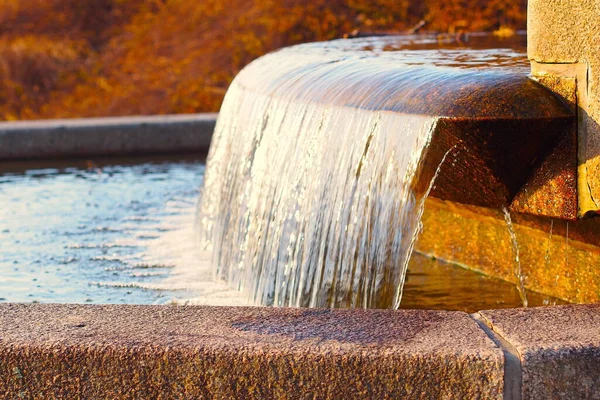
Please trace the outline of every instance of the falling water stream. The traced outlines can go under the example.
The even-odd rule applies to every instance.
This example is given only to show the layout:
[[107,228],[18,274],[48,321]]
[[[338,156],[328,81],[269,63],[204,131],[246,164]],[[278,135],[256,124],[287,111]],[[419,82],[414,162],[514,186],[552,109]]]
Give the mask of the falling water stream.
[[198,218],[202,243],[212,253],[215,277],[244,292],[253,303],[282,306],[333,307],[399,307],[406,268],[420,223],[420,209],[434,172],[422,173],[421,163],[437,121],[440,96],[452,97],[453,93],[438,88],[440,82],[451,82],[452,90],[462,90],[487,79],[501,81],[505,76],[523,70],[522,57],[509,49],[490,50],[422,50],[386,51],[404,39],[392,38],[310,44],[285,49],[257,60],[240,73],[229,89],[222,108],[209,155],[205,185]]
[[[353,306],[372,307],[383,304],[391,305],[396,302],[396,290],[403,282],[405,270],[389,265],[404,265],[418,220],[413,213],[423,194],[411,190],[411,182],[435,121],[431,118],[419,116],[409,117],[387,112],[371,113],[335,106],[323,107],[312,102],[288,103],[261,96],[234,86],[228,96],[241,103],[240,110],[249,109],[250,113],[236,113],[219,129],[211,151],[211,168],[217,165],[222,175],[208,175],[200,216],[206,237],[219,244],[214,251],[217,276],[228,281],[230,285],[246,292],[257,303],[285,306]],[[241,127],[233,136],[245,136],[245,140],[229,141],[225,131]],[[398,131],[398,135],[386,135],[390,131]]]
[[509,210],[505,207],[502,209],[509,234],[511,240],[511,244],[515,258],[514,275],[517,282],[517,288],[522,301],[523,307],[527,307],[528,303],[525,285],[525,278],[522,272],[520,259],[519,254],[519,249],[518,240],[514,228],[510,214]]

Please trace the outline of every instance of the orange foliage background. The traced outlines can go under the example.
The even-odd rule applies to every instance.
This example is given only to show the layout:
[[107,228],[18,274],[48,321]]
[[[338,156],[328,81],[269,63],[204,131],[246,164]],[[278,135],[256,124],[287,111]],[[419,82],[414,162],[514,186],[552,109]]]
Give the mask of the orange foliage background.
[[446,31],[459,21],[471,31],[492,30],[502,26],[525,29],[526,0],[310,0],[213,0],[0,0],[0,120],[147,114],[185,113],[217,111],[227,87],[237,72],[253,59],[277,48],[301,42],[334,39],[356,29],[367,31],[404,31],[425,18],[429,30]]

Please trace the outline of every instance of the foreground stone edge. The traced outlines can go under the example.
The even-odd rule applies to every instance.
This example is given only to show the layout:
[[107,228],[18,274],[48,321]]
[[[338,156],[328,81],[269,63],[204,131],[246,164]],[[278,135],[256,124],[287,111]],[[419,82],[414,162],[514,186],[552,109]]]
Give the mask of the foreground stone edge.
[[479,313],[487,322],[491,329],[514,347],[518,353],[521,361],[522,385],[522,399],[600,399],[600,323],[600,304],[571,305],[522,309],[508,309],[483,311]]
[[[158,398],[162,397],[208,398],[381,398],[385,397],[416,398],[597,398],[600,388],[600,305],[577,305],[480,311],[479,316],[505,344],[495,344],[473,317],[461,312],[418,310],[342,310],[246,307],[19,304],[2,304],[0,308],[0,390],[7,398]],[[516,396],[504,394],[504,354],[507,346],[516,350],[521,363],[522,389]]]
[[0,310],[0,392],[10,398],[258,398],[503,398],[503,354],[469,315],[461,312],[413,310],[340,310],[245,307],[2,304]]

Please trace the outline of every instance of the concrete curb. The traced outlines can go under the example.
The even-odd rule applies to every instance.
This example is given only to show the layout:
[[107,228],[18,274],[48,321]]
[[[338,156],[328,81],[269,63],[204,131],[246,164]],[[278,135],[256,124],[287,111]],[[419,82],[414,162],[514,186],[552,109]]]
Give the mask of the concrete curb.
[[[491,327],[483,329],[473,316],[460,312],[416,310],[339,310],[249,307],[1,304],[0,309],[0,391],[8,398],[415,398],[524,398],[599,398],[600,375],[600,305],[559,306],[542,308],[483,311],[476,317]],[[506,346],[515,351],[523,369],[505,368]],[[517,383],[523,389],[519,392],[506,393],[506,388]],[[492,329],[495,340],[487,336]]]
[[520,358],[522,375],[522,399],[600,399],[600,303],[591,305],[571,305],[525,309],[484,310],[479,313],[494,332],[508,342]]
[[209,147],[216,121],[217,114],[189,114],[181,115],[125,117],[9,122],[0,123],[0,160],[33,159],[59,157],[73,157],[141,154],[200,151],[206,151]]

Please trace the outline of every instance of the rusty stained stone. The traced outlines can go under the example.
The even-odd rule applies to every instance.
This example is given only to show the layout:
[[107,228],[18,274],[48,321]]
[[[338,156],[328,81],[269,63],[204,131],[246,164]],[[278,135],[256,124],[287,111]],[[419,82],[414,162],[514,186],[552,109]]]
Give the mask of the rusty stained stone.
[[[578,217],[577,162],[577,125],[574,121],[568,129],[567,133],[552,151],[534,171],[532,175],[513,200],[510,209],[519,212],[573,220]],[[539,75],[532,78],[558,95],[573,113],[577,113],[577,79],[552,75]]]
[[591,142],[587,139],[594,136],[589,130],[593,128],[594,122],[586,110],[589,106],[588,85],[588,65],[584,63],[554,64],[543,64],[532,60],[532,78],[557,94],[577,115],[576,133],[577,169],[576,179],[577,185],[577,217],[583,217],[595,214],[599,208],[593,194],[593,175],[588,174],[588,167],[593,167],[593,163],[587,164],[586,159],[590,153],[588,147]]
[[[424,157],[418,184],[423,192],[439,166],[439,173],[430,196],[444,200],[485,207],[498,208],[510,204],[524,187],[543,188],[535,193],[542,199],[552,199],[558,193],[549,191],[557,179],[552,175],[557,169],[564,170],[567,176],[575,171],[576,158],[574,154],[562,154],[564,138],[573,124],[573,116],[552,118],[508,119],[483,119],[439,118],[430,145]],[[552,209],[528,208],[522,207],[522,210],[534,214],[551,215],[563,218],[572,218],[572,205],[569,201],[573,188],[565,184],[565,200],[552,202]],[[551,172],[545,174],[535,173],[540,164]],[[447,151],[449,156],[440,164]],[[526,203],[528,195],[521,203]]]
[[[506,76],[500,81],[486,82],[488,86],[462,82],[458,87],[447,84],[453,91],[453,102],[448,101],[444,96],[450,90],[444,87],[431,89],[424,95],[423,104],[435,103],[440,116],[436,124],[429,147],[425,153],[415,187],[423,193],[439,167],[439,173],[430,196],[445,200],[484,207],[499,208],[513,204],[512,208],[520,212],[566,219],[575,219],[577,215],[577,191],[576,187],[577,149],[573,103],[560,98],[540,83],[524,77]],[[406,112],[413,112],[414,103],[401,103],[400,109]],[[466,90],[473,86],[477,89],[472,91]],[[448,151],[448,157],[439,165]]]
[[226,398],[437,398],[502,398],[503,376],[503,354],[466,313],[413,310],[325,310],[321,309],[175,306],[73,305],[2,304],[0,308],[0,391],[8,398]]
[[575,305],[522,309],[491,310],[479,312],[496,332],[515,347],[520,356],[522,373],[522,399],[600,399],[600,323],[600,304],[593,305]]
[[533,172],[513,199],[510,207],[511,211],[550,217],[573,220],[577,219],[578,213],[577,178],[577,139],[575,126],[573,122],[567,133],[550,153]]
[[548,88],[558,95],[561,100],[566,104],[574,115],[577,111],[577,78],[552,75],[534,75],[530,78],[543,86]]
[[[577,125],[576,120],[568,127],[566,133],[548,156],[542,161],[522,188],[512,202],[510,209],[517,212],[574,220],[578,217],[577,164]],[[551,90],[564,102],[575,116],[577,112],[577,79],[572,77],[561,77],[553,75],[534,75],[532,79]]]
[[[600,263],[600,218],[572,221],[512,213],[513,226],[517,239],[520,262],[525,284],[528,289],[572,302],[587,303],[600,301],[600,275],[597,268]],[[417,251],[492,276],[516,283],[515,273],[516,257],[505,219],[501,211],[492,209],[444,201],[429,197],[426,202],[423,218],[423,230],[416,245]]]

